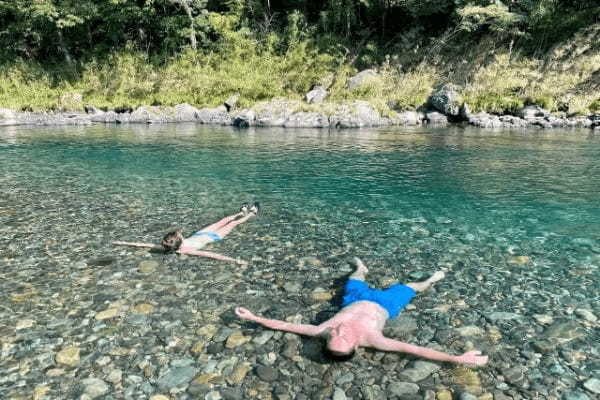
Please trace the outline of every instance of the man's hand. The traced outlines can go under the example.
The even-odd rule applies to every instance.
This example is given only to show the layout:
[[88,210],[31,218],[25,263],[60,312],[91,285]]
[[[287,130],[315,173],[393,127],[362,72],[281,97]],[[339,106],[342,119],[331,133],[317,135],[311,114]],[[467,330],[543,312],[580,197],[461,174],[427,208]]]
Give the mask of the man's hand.
[[236,315],[243,319],[250,320],[256,320],[257,318],[252,312],[245,308],[241,307],[236,307],[235,310]]
[[475,350],[473,351],[469,351],[465,353],[460,356],[458,361],[461,363],[473,365],[485,365],[488,361],[489,356],[483,356],[481,355],[481,351]]

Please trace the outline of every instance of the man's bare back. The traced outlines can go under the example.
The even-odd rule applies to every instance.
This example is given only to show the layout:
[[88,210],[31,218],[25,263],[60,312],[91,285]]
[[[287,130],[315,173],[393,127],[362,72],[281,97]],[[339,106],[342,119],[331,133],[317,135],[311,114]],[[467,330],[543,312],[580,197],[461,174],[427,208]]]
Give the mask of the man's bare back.
[[[351,354],[357,347],[370,347],[385,351],[403,352],[434,360],[474,365],[484,365],[488,360],[488,356],[482,356],[480,351],[470,351],[460,355],[453,355],[427,348],[413,345],[385,337],[382,332],[386,322],[390,316],[390,311],[374,301],[366,300],[359,300],[353,302],[340,310],[335,316],[317,326],[308,324],[296,324],[257,316],[245,308],[237,307],[235,311],[240,318],[253,321],[272,329],[286,331],[308,336],[327,335],[327,347],[333,354],[340,355]],[[402,286],[410,288],[416,292],[420,292],[426,289],[432,284],[445,276],[444,271],[439,271],[426,281],[411,283]],[[362,282],[368,271],[360,259],[355,258],[357,266],[355,273],[351,275],[347,289],[352,281]]]

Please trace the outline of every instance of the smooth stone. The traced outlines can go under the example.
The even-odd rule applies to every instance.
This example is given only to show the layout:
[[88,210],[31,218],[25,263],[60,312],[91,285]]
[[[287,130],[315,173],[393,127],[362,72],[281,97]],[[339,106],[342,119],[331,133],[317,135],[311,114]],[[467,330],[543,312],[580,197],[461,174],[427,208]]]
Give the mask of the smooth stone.
[[478,400],[478,397],[470,393],[464,392],[460,394],[459,399],[460,400]]
[[150,274],[155,272],[159,265],[158,262],[151,260],[146,260],[139,263],[138,267],[140,272],[146,274]]
[[256,367],[256,373],[261,380],[268,382],[273,382],[277,380],[279,376],[279,373],[274,367],[260,365]]
[[536,314],[533,316],[538,323],[546,325],[553,323],[554,320],[552,316],[548,315]]
[[154,306],[150,304],[144,303],[136,305],[133,309],[134,313],[139,314],[146,315],[152,313],[154,310]]
[[99,312],[95,315],[95,319],[98,320],[103,320],[113,318],[118,315],[119,310],[116,308],[109,308],[109,309]]
[[252,342],[257,345],[261,346],[265,344],[274,336],[275,332],[271,330],[265,330],[257,336],[252,339]]
[[198,342],[190,349],[191,353],[196,354],[202,353],[205,347],[205,343],[203,342]]
[[242,383],[245,378],[247,374],[251,369],[251,367],[249,363],[244,363],[237,366],[230,375],[226,378],[229,384],[234,385],[238,385]]
[[97,397],[103,396],[105,394],[109,391],[109,385],[101,379],[95,378],[87,378],[81,382],[84,386],[84,393],[89,396],[93,399]]
[[157,380],[158,387],[162,390],[169,390],[176,387],[186,384],[191,381],[198,372],[198,369],[191,367],[181,367],[179,368],[172,368],[164,375]]
[[55,359],[57,363],[66,365],[71,366],[75,366],[79,364],[80,358],[80,349],[75,346],[70,346],[63,349],[57,353]]
[[521,315],[515,313],[505,312],[491,312],[493,313],[486,314],[485,317],[493,323],[494,323],[498,321],[513,320],[518,319],[522,317]]
[[353,381],[355,377],[353,373],[349,372],[338,377],[335,381],[336,384],[341,386],[347,383],[353,382]]
[[530,257],[526,256],[514,256],[516,257],[511,257],[508,261],[509,264],[513,264],[522,265],[528,264],[531,260]]
[[503,375],[508,382],[512,384],[519,384],[524,378],[524,372],[522,367],[519,366],[511,368],[502,370]]
[[151,396],[149,400],[170,400],[169,397],[166,396],[161,394],[159,394]]
[[387,386],[387,392],[395,396],[402,397],[400,396],[410,395],[418,393],[419,389],[420,389],[418,385],[413,383],[403,382],[393,382]]
[[212,392],[207,393],[204,398],[206,400],[221,400],[222,398],[221,394],[219,392],[215,391],[210,391]]
[[547,328],[544,333],[546,337],[555,339],[562,343],[565,343],[584,336],[584,332],[581,330],[579,325],[575,322],[569,321],[570,322],[556,323]]
[[599,319],[592,313],[592,311],[585,309],[577,309],[576,311],[575,309],[575,314],[580,317],[589,322],[595,322]]
[[452,392],[448,390],[444,389],[445,390],[441,390],[436,393],[436,400],[451,400],[453,399]]
[[252,337],[248,336],[244,336],[242,332],[240,331],[234,331],[227,339],[225,345],[225,347],[231,349],[242,345],[250,341]]
[[438,364],[433,363],[424,361],[417,361],[412,364],[411,368],[406,369],[398,374],[400,377],[408,380],[411,382],[418,382],[426,378],[441,368]]
[[311,297],[313,300],[320,301],[328,301],[332,299],[333,297],[332,293],[325,291],[316,291],[312,292]]
[[347,397],[342,388],[336,387],[334,391],[333,398],[331,399],[336,400],[347,400]]
[[27,329],[32,327],[35,325],[35,321],[31,319],[24,319],[18,321],[15,328],[17,331],[20,330]]
[[34,389],[33,400],[42,400],[46,394],[50,391],[50,387],[46,385],[41,385],[43,386],[38,386]]
[[590,397],[586,394],[580,391],[576,390],[573,391],[567,392],[562,395],[561,400],[590,400]]
[[589,379],[583,383],[584,388],[595,394],[600,394],[600,379],[595,378],[591,378]]
[[469,336],[478,336],[483,334],[484,333],[483,329],[480,328],[476,326],[463,326],[465,327],[458,328],[457,327],[456,332],[460,335],[464,337]]

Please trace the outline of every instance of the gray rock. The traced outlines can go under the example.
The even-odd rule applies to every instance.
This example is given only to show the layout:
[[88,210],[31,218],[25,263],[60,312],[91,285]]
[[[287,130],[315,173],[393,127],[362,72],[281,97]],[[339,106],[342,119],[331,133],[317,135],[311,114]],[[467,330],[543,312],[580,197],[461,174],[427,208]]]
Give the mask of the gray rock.
[[239,128],[246,128],[255,125],[256,118],[256,114],[253,110],[249,109],[245,109],[237,113],[233,118],[233,125]]
[[182,386],[188,383],[195,377],[199,370],[193,367],[181,367],[179,368],[172,368],[167,371],[167,373],[158,379],[157,382],[158,387],[162,390],[169,390],[176,387]]
[[354,128],[378,126],[382,125],[382,119],[378,111],[375,110],[372,105],[364,101],[356,101],[349,104],[345,104],[339,107],[333,115],[329,119],[331,127],[340,128]]
[[279,377],[279,373],[274,367],[260,365],[256,367],[256,373],[261,380],[268,382],[272,382],[276,381]]
[[361,87],[367,84],[374,79],[378,77],[377,71],[371,69],[367,69],[360,72],[353,77],[348,80],[347,86],[350,90]]
[[231,112],[236,106],[239,99],[240,95],[239,93],[235,93],[226,100],[225,99],[224,105],[225,107],[227,112]]
[[288,117],[283,124],[284,127],[309,128],[321,128],[328,127],[330,124],[328,117],[322,114],[314,112],[297,112],[288,116]]
[[591,378],[589,379],[583,383],[584,388],[591,392],[596,394],[600,394],[600,379],[595,378]]
[[448,118],[443,114],[436,111],[430,111],[425,113],[425,121],[430,124],[437,125],[444,125],[448,123]]
[[397,114],[396,116],[392,117],[392,123],[396,125],[419,125],[423,122],[424,115],[416,111],[405,111]]
[[84,393],[88,395],[92,399],[102,396],[109,391],[109,385],[101,379],[95,378],[87,378],[81,382],[84,387],[83,389]]
[[585,334],[584,332],[576,322],[572,321],[565,322],[559,322],[552,325],[545,330],[544,335],[548,338],[554,339],[561,343],[565,343],[581,337]]
[[476,400],[478,399],[477,396],[474,395],[470,393],[464,392],[462,392],[459,397],[459,400]]
[[336,384],[341,386],[347,383],[349,383],[353,382],[355,377],[353,373],[349,372],[347,373],[342,375],[337,378],[335,382]]
[[308,92],[305,96],[307,103],[312,104],[319,104],[323,102],[328,95],[328,93],[326,89],[322,86],[315,86],[312,90]]
[[333,400],[346,400],[347,398],[345,393],[344,390],[338,387],[336,387],[334,391],[333,398]]
[[203,108],[197,111],[197,121],[204,124],[232,125],[233,121],[232,117],[228,114],[226,109],[223,105],[223,107],[211,108]]
[[400,377],[407,380],[411,382],[418,382],[428,377],[433,373],[439,370],[441,367],[437,364],[425,361],[417,361],[412,364],[411,368],[406,369],[398,374]]
[[458,92],[458,87],[451,84],[446,84],[434,91],[428,100],[429,104],[437,110],[445,115],[458,117],[460,113],[460,107],[462,103],[462,98]]
[[522,316],[518,314],[514,313],[506,312],[493,312],[491,313],[485,314],[486,320],[487,318],[490,322],[495,323],[498,321],[516,320],[522,318]]
[[4,126],[15,125],[17,124],[17,121],[15,112],[9,109],[4,108],[0,108],[0,126]]
[[387,389],[387,393],[395,396],[402,397],[400,396],[410,395],[418,393],[419,389],[420,389],[418,385],[413,383],[403,382],[393,382],[388,385]]
[[586,394],[582,392],[577,390],[572,390],[574,391],[569,391],[564,393],[561,398],[561,400],[590,400],[590,397]]
[[521,383],[525,377],[524,374],[523,368],[519,366],[515,367],[514,367],[507,369],[502,370],[503,375],[508,382],[514,385],[517,385]]
[[536,105],[528,105],[516,111],[516,115],[521,118],[528,119],[543,117],[549,115],[549,112]]

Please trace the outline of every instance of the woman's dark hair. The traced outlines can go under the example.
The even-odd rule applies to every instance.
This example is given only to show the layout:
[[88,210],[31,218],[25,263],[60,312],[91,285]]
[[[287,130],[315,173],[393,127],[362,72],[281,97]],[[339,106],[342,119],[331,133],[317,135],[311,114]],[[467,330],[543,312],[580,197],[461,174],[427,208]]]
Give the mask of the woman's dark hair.
[[168,233],[162,239],[161,243],[166,253],[170,253],[174,252],[178,250],[182,243],[181,231],[176,230]]

